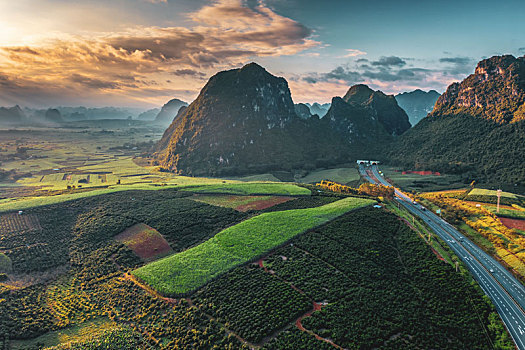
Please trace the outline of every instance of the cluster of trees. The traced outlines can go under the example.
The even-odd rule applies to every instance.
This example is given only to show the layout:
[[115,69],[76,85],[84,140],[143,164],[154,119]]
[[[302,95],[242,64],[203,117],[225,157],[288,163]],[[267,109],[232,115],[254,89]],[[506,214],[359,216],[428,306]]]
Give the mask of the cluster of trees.
[[292,288],[287,284],[256,267],[241,267],[235,269],[216,280],[208,284],[195,294],[193,301],[206,313],[216,318],[241,337],[250,342],[257,343],[267,336],[291,323],[298,317],[312,308],[312,302],[305,296]]
[[407,132],[393,144],[386,160],[410,170],[431,170],[449,174],[460,174],[467,185],[473,180],[515,191],[525,192],[525,167],[523,167],[523,146],[525,139],[525,120],[503,125],[485,119],[464,114],[464,115],[429,117],[424,119],[413,128]]
[[[123,273],[139,266],[143,262],[129,249],[112,238],[136,222],[145,222],[157,228],[168,239],[175,249],[181,250],[201,241],[246,216],[231,209],[215,207],[185,199],[189,195],[170,190],[154,191],[130,191],[88,198],[27,210],[22,215],[33,215],[39,218],[41,228],[33,230],[12,230],[2,242],[3,246],[9,244],[6,256],[13,258],[14,271],[25,272],[45,270],[61,264],[71,264],[70,272],[48,285],[39,284],[26,288],[11,290],[0,287],[0,340],[7,344],[10,339],[28,339],[98,317],[108,317],[119,324],[130,326],[133,332],[143,335],[143,343],[158,349],[187,348],[197,348],[208,349],[214,347],[238,349],[243,347],[235,337],[228,337],[226,332],[217,323],[213,323],[200,311],[187,305],[173,305],[151,296],[131,282],[122,278]],[[18,246],[25,255],[24,261],[13,253]],[[47,246],[49,250],[36,252],[29,247]],[[118,342],[107,349],[121,349]],[[71,348],[86,348],[81,344],[72,344]]]
[[364,183],[363,182],[358,189],[359,194],[370,195],[370,196],[379,197],[383,197],[389,199],[393,199],[394,197],[395,191],[393,187],[390,187],[379,184]]
[[361,195],[377,197],[383,197],[389,199],[393,199],[395,191],[393,187],[389,187],[379,184],[364,183],[360,185],[358,189],[348,186],[344,185],[331,181],[326,180],[322,180],[321,182],[316,184],[316,186],[333,192],[345,194]]
[[[393,215],[374,209],[362,209],[332,222],[313,232],[307,233],[293,240],[293,246],[279,249],[268,260],[269,266],[277,275],[299,287],[314,300],[327,300],[329,304],[302,321],[303,327],[322,337],[332,339],[336,344],[345,348],[351,348],[357,344],[362,348],[398,349],[403,348],[435,348],[450,349],[460,347],[482,349],[491,349],[491,342],[502,344],[502,348],[512,348],[512,342],[508,337],[491,304],[487,302],[481,290],[472,285],[449,265],[438,260],[424,242]],[[282,332],[276,340],[268,344],[268,348],[301,348],[303,338]],[[347,281],[343,291],[325,276],[332,270],[331,276]],[[312,282],[305,278],[305,273],[311,278]],[[311,259],[304,258],[306,251]],[[332,269],[339,271],[337,275]]]

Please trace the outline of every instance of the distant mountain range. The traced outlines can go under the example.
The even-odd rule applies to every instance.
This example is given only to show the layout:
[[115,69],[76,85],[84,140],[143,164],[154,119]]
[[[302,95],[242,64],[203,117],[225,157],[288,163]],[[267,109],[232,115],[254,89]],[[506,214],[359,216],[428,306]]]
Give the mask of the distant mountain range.
[[310,112],[312,115],[316,114],[321,118],[325,116],[328,111],[330,107],[330,103],[320,104],[316,102],[316,103],[311,104],[307,103],[305,104],[310,108]]
[[334,98],[325,118],[312,117],[304,104],[294,105],[286,80],[272,75],[259,65],[252,63],[242,68],[220,72],[211,78],[194,101],[177,115],[157,146],[156,163],[165,169],[189,175],[235,175],[279,170],[310,169],[352,161],[359,156],[372,155],[382,143],[391,141],[392,136],[401,134],[410,127],[407,114],[398,106],[394,97],[370,89],[363,85],[352,87],[344,98]]
[[426,92],[419,89],[410,92],[406,92],[399,94],[395,96],[397,102],[401,108],[403,108],[409,117],[410,122],[412,126],[416,125],[417,123],[425,117],[433,110],[434,106],[440,95],[437,91],[433,90]]
[[156,123],[164,125],[170,125],[176,116],[180,108],[188,105],[187,103],[178,99],[172,99],[165,104],[161,109],[154,119]]
[[466,179],[476,180],[497,185],[512,184],[525,187],[525,57],[516,58],[510,55],[492,57],[479,62],[474,73],[460,83],[453,83],[438,100],[432,112],[414,127],[396,141],[391,152],[384,159],[414,170],[435,170],[443,172],[463,174]]

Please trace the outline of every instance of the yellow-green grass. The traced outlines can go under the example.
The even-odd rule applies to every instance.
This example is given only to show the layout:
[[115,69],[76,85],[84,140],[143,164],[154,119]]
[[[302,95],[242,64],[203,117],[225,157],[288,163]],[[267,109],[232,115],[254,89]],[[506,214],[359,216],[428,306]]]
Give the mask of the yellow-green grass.
[[360,176],[358,170],[355,168],[337,168],[335,169],[331,169],[312,171],[306,176],[298,180],[298,182],[305,183],[314,183],[319,182],[322,180],[328,180],[343,184],[353,181],[359,180]]
[[198,178],[182,176],[175,176],[168,181],[160,183],[142,183],[113,185],[100,189],[94,189],[89,191],[60,194],[61,195],[14,198],[0,200],[0,213],[9,211],[22,210],[34,207],[60,203],[82,198],[84,198],[116,192],[132,190],[159,190],[171,188],[178,188],[206,184],[221,184],[226,181],[226,184],[235,183],[234,181],[228,181],[224,180],[207,178]]
[[[491,190],[478,188],[474,188],[469,192],[468,196],[497,196],[497,191],[495,190]],[[518,195],[508,192],[501,191],[501,197],[510,198],[516,199]]]
[[495,206],[485,206],[485,208],[494,214],[498,216],[511,218],[520,219],[525,219],[525,211],[502,208],[500,208],[499,214],[497,211],[497,207]]
[[266,213],[256,216],[224,230],[202,244],[177,254],[156,261],[146,265],[131,273],[164,295],[173,296],[187,295],[194,291],[211,280],[237,266],[253,260],[279,246],[296,236],[357,208],[374,204],[373,200],[349,197],[320,207]]
[[238,183],[214,185],[192,186],[184,188],[181,190],[197,193],[203,193],[207,194],[212,193],[246,195],[311,195],[311,191],[303,187],[288,183]]
[[59,330],[46,333],[45,334],[35,338],[27,340],[11,340],[10,342],[12,350],[32,348],[38,348],[47,347],[55,346],[62,343],[84,341],[92,339],[95,335],[105,331],[112,330],[118,328],[117,324],[110,320],[105,318],[98,318],[84,323]]
[[11,260],[8,256],[1,252],[0,253],[0,273],[10,273],[12,270],[12,264]]

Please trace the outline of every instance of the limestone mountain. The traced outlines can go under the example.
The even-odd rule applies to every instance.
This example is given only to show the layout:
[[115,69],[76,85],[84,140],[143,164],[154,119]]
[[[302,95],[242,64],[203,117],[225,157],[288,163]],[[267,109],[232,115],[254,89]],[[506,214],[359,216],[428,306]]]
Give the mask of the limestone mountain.
[[525,187],[525,169],[522,164],[525,154],[525,121],[523,112],[525,111],[525,57],[518,58],[508,56],[495,56],[479,62],[474,73],[460,83],[453,83],[438,100],[433,111],[412,129],[398,139],[389,158],[392,162],[411,169],[424,170],[434,170],[462,174],[466,181],[476,180],[497,185],[509,183]]
[[152,108],[154,109],[150,109],[139,114],[137,118],[138,120],[149,121],[155,120],[156,116],[160,113],[160,109],[158,108]]
[[395,125],[387,119],[391,116],[383,111],[384,106],[375,100],[384,98],[382,93],[362,105],[346,102],[339,98],[334,99],[329,118],[308,117],[304,106],[294,105],[288,85],[284,78],[273,76],[254,62],[241,68],[218,73],[211,78],[201,91],[196,100],[178,114],[157,145],[155,158],[158,165],[165,169],[185,174],[200,175],[218,175],[256,173],[281,170],[310,169],[352,161],[361,155],[371,155],[372,145],[377,145],[409,127],[407,116],[400,126]]
[[46,122],[48,122],[59,123],[64,121],[62,116],[59,110],[58,109],[50,108],[45,113],[44,118]]
[[20,107],[17,105],[13,107],[0,107],[0,124],[9,125],[22,124],[27,121],[27,117]]
[[404,92],[395,96],[397,102],[400,107],[406,112],[409,117],[409,120],[412,126],[416,125],[417,123],[425,117],[433,110],[434,106],[440,95],[437,91],[433,90],[426,92],[419,89],[409,92]]
[[449,86],[444,94],[438,99],[432,114],[433,116],[448,115],[465,115],[478,116],[502,124],[510,122],[515,122],[525,119],[525,56],[517,58],[510,55],[492,57],[479,62],[473,74],[469,76],[460,83],[454,83]]
[[384,127],[388,134],[393,135],[400,135],[411,127],[407,114],[397,103],[393,95],[387,95],[380,91],[374,91],[367,86],[362,84],[358,84],[351,87],[343,98],[346,103],[358,108],[362,108],[368,112],[371,118],[378,121]]
[[158,145],[157,158],[162,167],[185,174],[202,175],[255,172],[262,169],[279,168],[287,162],[302,161],[302,149],[295,141],[294,135],[290,131],[289,127],[292,122],[300,120],[295,113],[295,109],[286,80],[270,74],[263,68],[253,63],[242,68],[217,73],[206,84],[195,101],[177,117],[166,131]]
[[189,105],[185,102],[175,98],[169,101],[162,107],[160,111],[155,118],[155,123],[169,125],[177,114],[180,108]]
[[306,104],[300,103],[294,105],[295,111],[297,115],[298,116],[302,119],[309,119],[312,115],[311,111],[310,113],[310,109]]
[[321,118],[325,116],[328,111],[330,107],[330,103],[320,104],[316,102],[311,105],[309,104],[305,104],[310,108],[310,112],[312,115],[316,114]]

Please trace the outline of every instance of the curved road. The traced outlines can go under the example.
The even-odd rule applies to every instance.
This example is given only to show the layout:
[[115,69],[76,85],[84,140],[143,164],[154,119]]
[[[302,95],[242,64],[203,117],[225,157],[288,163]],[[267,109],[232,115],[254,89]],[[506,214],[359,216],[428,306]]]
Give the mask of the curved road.
[[[411,199],[396,188],[395,193],[395,200],[415,215],[423,219],[426,223],[442,240],[446,242],[467,267],[485,292],[491,299],[510,333],[518,349],[525,350],[525,287],[509,272],[503,266],[473,243],[451,225],[419,204],[413,204]],[[385,180],[375,165],[368,167],[360,165],[359,170],[362,176],[371,183],[378,183],[388,186],[393,186]]]

